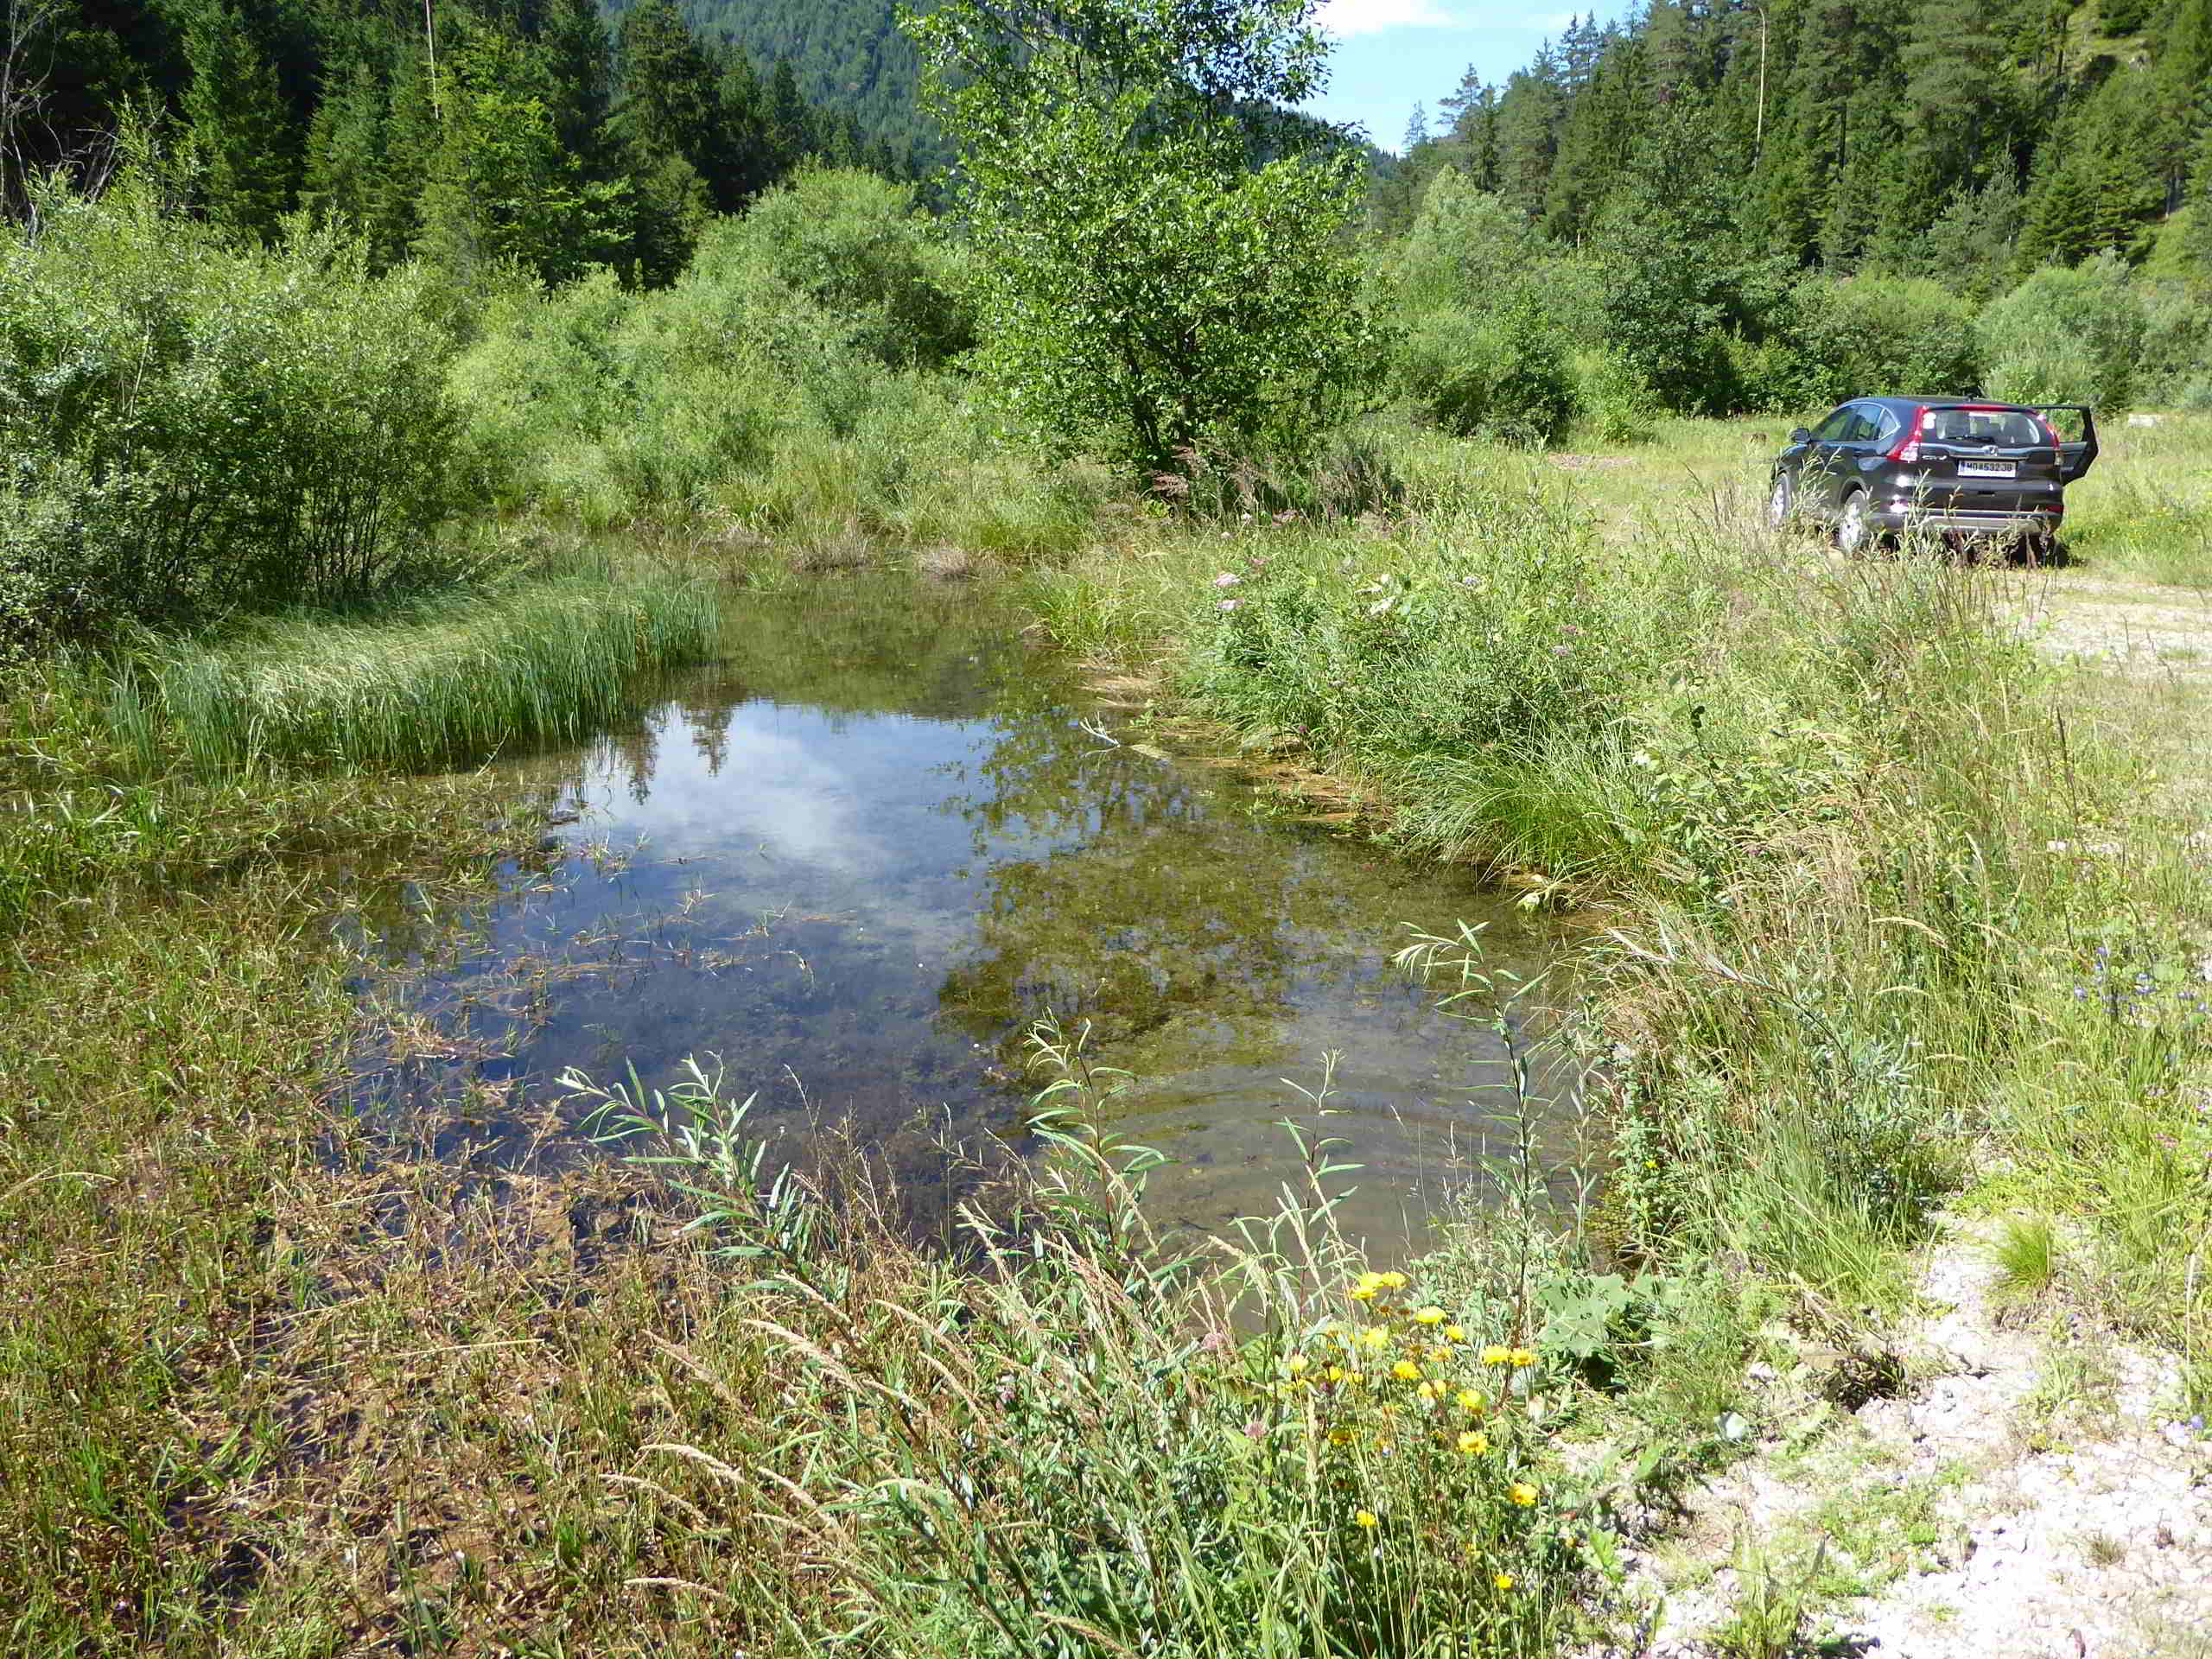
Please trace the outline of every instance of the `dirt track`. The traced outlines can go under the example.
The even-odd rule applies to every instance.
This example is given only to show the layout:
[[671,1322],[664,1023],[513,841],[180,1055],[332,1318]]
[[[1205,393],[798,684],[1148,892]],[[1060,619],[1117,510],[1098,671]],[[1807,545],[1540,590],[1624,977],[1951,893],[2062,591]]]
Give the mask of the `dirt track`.
[[2212,592],[2058,572],[2025,573],[2017,578],[2021,606],[2040,645],[2055,655],[2192,678],[2212,677]]

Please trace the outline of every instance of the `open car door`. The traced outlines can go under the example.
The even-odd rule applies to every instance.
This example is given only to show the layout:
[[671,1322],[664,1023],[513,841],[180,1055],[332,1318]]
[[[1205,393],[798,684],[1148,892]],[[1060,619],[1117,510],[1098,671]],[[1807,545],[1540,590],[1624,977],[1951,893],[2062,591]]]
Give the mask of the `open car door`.
[[2034,412],[2045,422],[2059,440],[2061,482],[2072,483],[2085,474],[2100,452],[2092,410],[2087,405],[2034,406]]

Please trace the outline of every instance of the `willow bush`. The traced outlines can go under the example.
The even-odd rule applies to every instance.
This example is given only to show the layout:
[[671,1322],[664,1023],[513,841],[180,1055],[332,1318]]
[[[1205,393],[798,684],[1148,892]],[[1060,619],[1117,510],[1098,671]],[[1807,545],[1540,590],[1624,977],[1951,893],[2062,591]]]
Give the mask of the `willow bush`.
[[0,234],[0,452],[7,457],[0,500],[0,637],[99,634],[127,620],[176,620],[232,607],[365,597],[399,583],[471,494],[470,448],[444,383],[446,339],[429,325],[414,273],[371,277],[359,247],[340,237],[299,227],[273,250],[236,248],[204,226],[163,213],[151,189],[128,183],[99,200],[51,191],[32,219]]

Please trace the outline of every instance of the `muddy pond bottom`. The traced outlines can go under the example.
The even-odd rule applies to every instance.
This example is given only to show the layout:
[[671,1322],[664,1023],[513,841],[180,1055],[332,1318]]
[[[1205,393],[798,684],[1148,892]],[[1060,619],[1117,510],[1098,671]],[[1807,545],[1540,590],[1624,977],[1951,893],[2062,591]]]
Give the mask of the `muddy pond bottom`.
[[560,823],[539,859],[503,871],[499,896],[455,925],[378,930],[384,970],[363,988],[385,1033],[356,1071],[361,1110],[404,1114],[450,1155],[575,1156],[574,1109],[556,1110],[564,1070],[665,1086],[691,1058],[721,1069],[732,1097],[758,1095],[750,1123],[803,1162],[817,1137],[838,1133],[887,1165],[925,1211],[963,1179],[961,1148],[1025,1141],[1033,1027],[1049,1018],[1121,1087],[1107,1107],[1115,1130],[1169,1157],[1146,1195],[1157,1223],[1209,1230],[1268,1210],[1302,1165],[1287,1121],[1337,1140],[1345,1228],[1382,1250],[1411,1243],[1516,1135],[1504,1046],[1483,1018],[1454,1018],[1392,963],[1414,931],[1484,922],[1490,966],[1533,976],[1549,942],[1500,899],[1454,872],[1415,867],[1287,820],[1221,769],[1159,754],[1023,628],[1020,613],[992,592],[873,575],[822,580],[786,594],[731,595],[717,661],[666,677],[640,717],[580,748],[507,763],[518,786],[552,798]]

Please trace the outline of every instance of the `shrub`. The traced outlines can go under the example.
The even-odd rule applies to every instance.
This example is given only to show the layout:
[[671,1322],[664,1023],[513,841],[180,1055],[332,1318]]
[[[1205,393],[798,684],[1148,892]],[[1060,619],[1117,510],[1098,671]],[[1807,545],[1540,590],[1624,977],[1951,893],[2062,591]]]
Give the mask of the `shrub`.
[[1989,368],[1985,387],[1993,396],[2009,402],[2087,402],[2106,410],[2122,410],[2133,401],[2137,361],[2147,325],[2143,302],[2130,284],[2124,262],[2109,251],[2076,267],[2044,267],[1985,309],[1980,324]]
[[1422,198],[1421,207],[1406,238],[1394,275],[1399,303],[1415,313],[1450,305],[1491,307],[1516,302],[1528,292],[1532,270],[1544,257],[1545,247],[1525,217],[1496,196],[1479,189],[1459,170],[1447,168],[1431,182]]
[[299,227],[274,251],[229,248],[201,227],[164,216],[149,194],[126,187],[96,202],[52,192],[34,223],[0,239],[0,446],[9,473],[0,493],[0,626],[63,633],[94,632],[128,618],[173,617],[232,605],[359,597],[397,582],[465,499],[474,474],[456,409],[443,387],[445,338],[427,322],[416,276],[370,277],[357,245]]
[[1484,316],[1455,306],[1430,312],[1414,320],[1402,351],[1402,380],[1425,416],[1446,430],[1465,436],[1480,435],[1535,446],[1554,442],[1575,417],[1577,408],[1575,380],[1545,320],[1531,304],[1517,303]]
[[1971,394],[1981,382],[1981,356],[1974,306],[1940,284],[1925,279],[1866,275],[1837,281],[1808,278],[1791,293],[1784,327],[1796,374],[1768,387],[1761,406],[1793,409],[1827,406],[1851,397],[1884,392]]
[[2142,289],[2145,326],[2139,353],[2135,391],[2140,400],[2177,404],[2187,399],[2189,387],[2212,377],[2212,304],[2184,285],[2167,282]]
[[854,326],[854,341],[878,360],[893,366],[940,366],[974,345],[974,317],[961,292],[957,254],[915,210],[915,191],[863,171],[810,169],[758,200],[742,218],[721,220],[702,238],[689,272],[693,282],[760,289],[779,285]]

